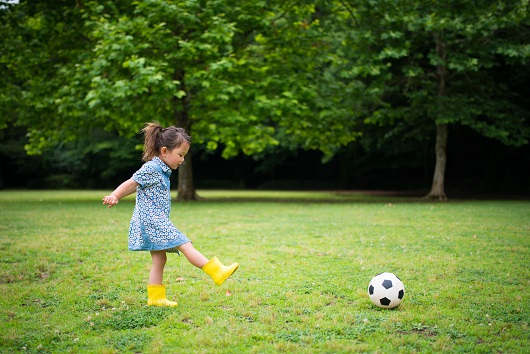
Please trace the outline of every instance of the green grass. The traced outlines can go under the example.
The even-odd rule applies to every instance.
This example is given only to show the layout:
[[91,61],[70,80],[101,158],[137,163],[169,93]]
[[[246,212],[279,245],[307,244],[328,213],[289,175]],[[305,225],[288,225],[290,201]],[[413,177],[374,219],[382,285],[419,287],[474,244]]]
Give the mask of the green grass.
[[[0,191],[0,352],[53,353],[176,353],[273,353],[280,352],[325,353],[377,352],[529,353],[530,255],[530,203],[526,201],[470,201],[428,202],[405,197],[323,192],[239,192],[201,191],[204,202],[173,204],[171,219],[208,258],[216,254],[224,263],[240,262],[240,269],[219,288],[202,272],[177,255],[169,255],[165,276],[169,299],[179,302],[178,308],[154,308],[146,306],[146,284],[150,261],[148,253],[127,251],[127,232],[135,197],[127,197],[111,210],[101,205],[101,198],[107,191]],[[372,305],[367,294],[367,286],[373,276],[384,271],[394,272],[403,280],[406,289],[405,300],[393,310],[380,309]]]

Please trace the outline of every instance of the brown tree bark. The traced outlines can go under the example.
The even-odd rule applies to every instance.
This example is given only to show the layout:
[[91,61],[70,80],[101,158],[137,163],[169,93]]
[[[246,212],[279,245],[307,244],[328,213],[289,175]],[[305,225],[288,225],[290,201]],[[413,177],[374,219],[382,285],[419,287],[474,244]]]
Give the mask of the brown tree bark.
[[177,201],[185,201],[198,200],[199,197],[194,186],[193,176],[192,169],[192,156],[191,151],[186,154],[185,161],[178,169],[178,184]]
[[[186,154],[185,161],[178,169],[178,182],[177,201],[185,201],[198,200],[199,197],[194,186],[192,167],[192,152],[190,147],[190,151]],[[180,99],[175,97],[177,110],[176,108],[175,122],[176,126],[184,128],[189,135],[191,135],[192,124],[188,114],[188,109],[190,102],[190,96],[185,84],[185,74],[184,70],[178,69],[175,72],[175,80],[181,81],[181,86],[186,91],[186,95]]]
[[[437,124],[436,128],[436,145],[435,150],[436,158],[435,169],[431,189],[425,198],[444,200],[448,199],[447,198],[444,187],[445,183],[445,173],[447,160],[446,151],[448,135],[448,124]],[[440,35],[435,34],[436,53],[441,60],[436,69],[437,85],[437,97],[441,99],[445,96],[445,85],[447,77],[447,69],[445,65],[446,59],[446,46]]]
[[436,144],[435,150],[436,154],[436,161],[432,184],[430,192],[427,194],[426,198],[445,200],[447,199],[444,186],[446,165],[447,158],[446,157],[446,150],[448,134],[448,128],[447,124],[437,125]]

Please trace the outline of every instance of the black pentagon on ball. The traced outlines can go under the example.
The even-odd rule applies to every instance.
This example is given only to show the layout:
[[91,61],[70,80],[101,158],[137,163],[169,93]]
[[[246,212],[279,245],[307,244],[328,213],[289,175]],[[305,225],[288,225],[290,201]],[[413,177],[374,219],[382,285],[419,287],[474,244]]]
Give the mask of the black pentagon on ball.
[[386,289],[390,289],[393,285],[392,286],[392,281],[387,279],[383,281],[382,286]]
[[399,291],[398,297],[400,300],[403,299],[404,295],[404,289],[403,289]]
[[391,300],[385,297],[381,298],[380,301],[381,305],[386,306],[388,306],[391,302]]
[[369,287],[369,294],[372,295],[373,295],[374,291],[374,288],[371,284]]

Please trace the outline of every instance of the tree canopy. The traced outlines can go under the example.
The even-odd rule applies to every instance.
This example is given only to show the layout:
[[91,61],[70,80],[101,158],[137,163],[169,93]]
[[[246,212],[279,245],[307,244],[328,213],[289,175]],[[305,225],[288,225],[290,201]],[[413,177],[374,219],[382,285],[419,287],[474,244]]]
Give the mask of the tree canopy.
[[355,58],[361,68],[371,68],[370,76],[384,77],[385,83],[383,98],[384,103],[367,120],[371,123],[381,124],[397,130],[403,125],[417,131],[419,135],[428,130],[426,125],[435,125],[437,130],[436,156],[437,160],[430,197],[444,199],[445,152],[448,138],[448,126],[456,124],[468,126],[487,137],[500,140],[504,144],[518,146],[528,143],[530,132],[528,124],[528,106],[521,105],[523,97],[510,81],[502,77],[503,73],[523,71],[523,76],[528,77],[527,64],[530,58],[528,2],[524,1],[501,2],[483,1],[356,1],[340,1],[350,13],[350,28],[355,33],[352,46],[360,49]]
[[[0,11],[3,39],[0,51],[2,127],[12,123],[29,128],[28,153],[38,153],[50,145],[76,140],[95,129],[118,133],[128,138],[137,134],[145,122],[155,120],[164,125],[174,124],[189,129],[195,142],[212,150],[220,150],[226,159],[242,154],[258,157],[283,149],[320,150],[327,161],[343,147],[360,138],[383,139],[393,134],[404,134],[417,140],[436,131],[437,161],[430,196],[444,199],[445,152],[449,126],[457,124],[470,127],[483,135],[513,146],[529,144],[528,107],[521,90],[530,73],[527,65],[530,52],[528,4],[524,0],[508,2],[445,1],[343,0],[307,2],[199,0],[170,1],[156,0],[118,1],[50,1],[40,0],[4,6]],[[179,169],[179,199],[195,199],[191,159]],[[380,130],[371,129],[370,125],[380,126]]]

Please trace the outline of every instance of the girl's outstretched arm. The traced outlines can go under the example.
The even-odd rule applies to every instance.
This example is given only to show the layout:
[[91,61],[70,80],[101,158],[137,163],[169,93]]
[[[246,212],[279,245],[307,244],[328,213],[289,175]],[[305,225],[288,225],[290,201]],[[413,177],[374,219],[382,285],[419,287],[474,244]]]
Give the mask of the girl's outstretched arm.
[[131,194],[135,192],[138,185],[138,183],[131,179],[129,179],[116,188],[110,195],[106,196],[101,200],[103,200],[103,204],[107,204],[109,208],[117,204],[120,199]]

